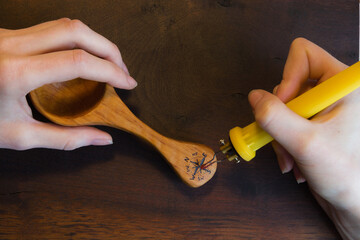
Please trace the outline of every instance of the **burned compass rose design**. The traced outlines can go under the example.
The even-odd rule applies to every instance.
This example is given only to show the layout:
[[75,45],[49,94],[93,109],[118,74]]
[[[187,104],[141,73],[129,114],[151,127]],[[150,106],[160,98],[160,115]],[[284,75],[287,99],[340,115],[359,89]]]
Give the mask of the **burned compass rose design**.
[[191,176],[190,180],[195,180],[196,178],[199,182],[200,181],[204,179],[204,174],[211,174],[211,170],[207,169],[210,166],[216,162],[215,159],[215,153],[211,160],[206,161],[207,156],[208,155],[204,153],[200,154],[196,152],[187,157],[184,158],[184,159],[186,166],[186,171],[191,174]]

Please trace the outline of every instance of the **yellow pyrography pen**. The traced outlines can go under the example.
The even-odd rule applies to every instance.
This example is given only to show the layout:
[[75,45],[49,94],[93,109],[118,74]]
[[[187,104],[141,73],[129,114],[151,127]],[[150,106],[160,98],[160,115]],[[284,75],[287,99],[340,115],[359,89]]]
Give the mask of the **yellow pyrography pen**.
[[[353,91],[359,87],[360,87],[360,61],[351,66],[325,81],[287,103],[286,106],[299,115],[305,118],[309,118],[316,114],[337,101]],[[232,128],[229,133],[230,141],[226,144],[222,139],[221,144],[220,151],[225,154],[229,161],[236,160],[238,163],[240,160],[239,156],[244,160],[249,161],[255,157],[255,152],[259,149],[273,140],[273,138],[266,132],[260,128],[256,122],[254,122],[243,128],[237,127]]]

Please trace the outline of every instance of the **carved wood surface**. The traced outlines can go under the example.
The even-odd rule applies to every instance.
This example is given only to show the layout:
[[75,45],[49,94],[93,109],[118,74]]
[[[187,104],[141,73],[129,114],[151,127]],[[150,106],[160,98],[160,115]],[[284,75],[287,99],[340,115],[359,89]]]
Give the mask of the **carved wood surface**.
[[207,146],[200,144],[181,141],[164,136],[155,131],[140,120],[133,114],[121,100],[112,86],[102,83],[77,78],[69,81],[53,84],[47,84],[37,89],[33,90],[30,94],[31,102],[38,111],[48,119],[57,124],[65,126],[104,126],[113,127],[127,132],[136,136],[150,144],[159,152],[175,171],[184,183],[192,187],[200,187],[210,180],[215,175],[217,164],[217,158],[215,152]]
[[[205,144],[217,151],[219,138],[227,138],[228,130],[236,125],[245,126],[254,120],[247,101],[247,93],[254,88],[270,90],[281,80],[283,68],[291,41],[300,36],[305,37],[326,49],[337,58],[350,65],[358,60],[358,3],[353,1],[298,1],[276,0],[263,1],[225,0],[183,0],[179,1],[157,0],[109,0],[87,1],[56,0],[48,1],[0,0],[0,27],[14,29],[30,26],[44,21],[65,17],[79,19],[117,44],[132,75],[140,85],[133,91],[116,91],[137,117],[161,134],[172,138]],[[317,204],[305,184],[298,185],[291,174],[282,175],[270,145],[259,150],[255,159],[248,163],[220,163],[214,178],[200,188],[192,189],[182,183],[158,152],[134,136],[112,128],[101,127],[114,137],[114,145],[106,147],[88,147],[69,152],[41,149],[20,152],[0,149],[0,239],[199,239],[338,239],[339,237],[330,221]],[[36,118],[46,121],[39,113],[35,112]]]

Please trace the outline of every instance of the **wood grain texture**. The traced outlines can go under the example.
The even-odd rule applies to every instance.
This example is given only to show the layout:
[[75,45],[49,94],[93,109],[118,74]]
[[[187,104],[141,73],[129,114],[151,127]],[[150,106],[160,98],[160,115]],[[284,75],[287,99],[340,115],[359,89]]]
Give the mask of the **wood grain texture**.
[[[161,134],[180,140],[203,143],[214,149],[218,147],[218,139],[227,137],[228,130],[236,125],[245,126],[254,120],[247,100],[247,93],[254,88],[270,90],[282,79],[282,71],[291,41],[298,36],[305,37],[326,49],[337,58],[350,65],[358,60],[358,3],[353,1],[298,1],[276,0],[263,1],[225,0],[187,0],[179,1],[157,0],[110,0],[88,1],[55,0],[46,2],[39,0],[0,0],[0,27],[13,29],[27,27],[44,21],[65,17],[80,19],[118,45],[131,74],[140,83],[134,91],[117,91],[123,101],[137,117]],[[69,152],[39,149],[20,152],[0,149],[0,239],[301,239],[340,239],[333,225],[317,204],[305,184],[298,185],[291,174],[282,175],[270,146],[261,149],[253,161],[236,165],[226,162],[219,164],[214,178],[201,188],[192,189],[182,183],[158,153],[130,134],[104,127],[114,138],[114,145],[106,147],[88,147]],[[38,113],[34,112],[36,118],[43,119]]]
[[127,107],[119,97],[112,86],[78,78],[65,82],[45,85],[32,91],[30,95],[33,104],[40,113],[55,123],[65,126],[84,126],[93,125],[114,127],[132,134],[144,140],[156,148],[184,182],[191,187],[199,187],[208,182],[215,175],[217,164],[217,159],[214,151],[207,146],[195,143],[191,143],[168,138],[160,134],[152,129],[136,117]]

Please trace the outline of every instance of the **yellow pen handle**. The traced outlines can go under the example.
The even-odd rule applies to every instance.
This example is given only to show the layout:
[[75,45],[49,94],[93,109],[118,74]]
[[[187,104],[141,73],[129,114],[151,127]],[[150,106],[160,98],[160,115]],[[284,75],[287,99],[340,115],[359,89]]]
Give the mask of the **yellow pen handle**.
[[[293,111],[304,118],[309,118],[316,114],[345,96],[360,87],[360,62],[358,62],[318,85],[287,103],[286,105]],[[256,156],[254,152],[273,140],[271,136],[259,127],[257,123],[254,122],[243,128],[235,127],[229,131],[231,144],[236,151],[244,160],[249,161]]]

